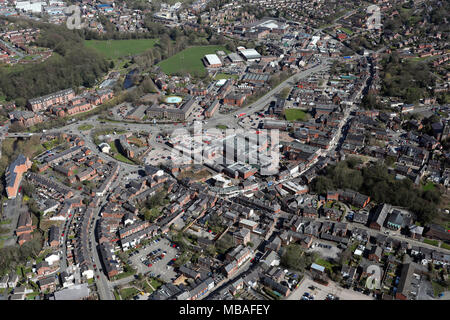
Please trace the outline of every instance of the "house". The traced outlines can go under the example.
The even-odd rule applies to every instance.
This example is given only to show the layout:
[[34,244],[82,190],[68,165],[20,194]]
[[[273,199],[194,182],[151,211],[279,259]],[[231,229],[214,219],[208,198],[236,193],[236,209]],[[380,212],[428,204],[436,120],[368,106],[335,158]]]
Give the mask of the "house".
[[446,229],[439,225],[433,224],[431,224],[423,234],[426,237],[432,239],[440,240],[448,242],[450,241],[450,234]]
[[386,204],[380,204],[376,209],[374,213],[372,218],[372,222],[369,225],[370,228],[378,230],[381,230],[381,227],[383,227],[385,221],[387,216],[390,209],[390,205]]
[[372,247],[369,253],[368,258],[369,260],[373,261],[380,262],[381,258],[382,258],[383,250],[380,246],[372,246]]
[[38,282],[39,288],[40,286],[41,291],[47,291],[47,290],[51,292],[55,290],[56,289],[57,279],[55,276],[52,275],[45,278],[40,279]]
[[358,223],[362,223],[360,224],[366,225],[369,219],[369,213],[365,211],[358,211],[353,214],[353,222]]
[[247,245],[248,242],[250,242],[250,235],[251,233],[249,229],[245,228],[241,228],[240,230],[233,233],[233,237],[235,244],[239,245],[240,244]]
[[54,225],[53,225],[49,228],[48,235],[48,244],[53,248],[55,248],[59,246],[60,232],[58,227]]
[[19,245],[21,245],[26,242],[31,240],[32,238],[32,233],[35,228],[32,224],[31,214],[29,212],[25,211],[20,214],[17,227],[15,232],[18,237],[18,241]]
[[49,263],[46,261],[42,261],[36,265],[36,273],[39,275],[45,275],[50,273],[51,271],[51,269]]
[[15,273],[11,273],[8,278],[8,287],[11,288],[15,288],[18,282],[19,278],[17,274]]
[[418,226],[414,224],[414,225],[409,226],[409,231],[411,238],[418,240],[421,240],[424,228],[420,226]]
[[270,267],[273,266],[278,266],[280,263],[280,258],[278,254],[274,251],[266,251],[264,255],[261,257],[260,262],[265,264]]
[[0,277],[0,287],[1,289],[5,289],[8,288],[8,275],[4,275],[1,279]]
[[355,279],[357,274],[356,271],[357,270],[355,267],[346,265],[343,265],[341,270],[341,274],[344,279],[354,280]]

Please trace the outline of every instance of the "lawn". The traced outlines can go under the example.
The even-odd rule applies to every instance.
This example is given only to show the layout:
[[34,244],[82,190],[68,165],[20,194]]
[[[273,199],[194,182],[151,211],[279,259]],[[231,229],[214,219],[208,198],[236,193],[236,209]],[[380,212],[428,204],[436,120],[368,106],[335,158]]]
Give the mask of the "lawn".
[[429,244],[434,246],[438,246],[438,242],[439,243],[437,240],[425,239],[424,238],[424,243]]
[[432,282],[433,292],[434,290],[434,295],[437,296],[441,293],[447,290],[449,288],[447,288],[440,283],[436,281],[433,280]]
[[434,183],[430,182],[427,183],[427,184],[423,186],[423,191],[434,190],[435,188],[435,187]]
[[86,40],[85,43],[86,46],[94,49],[103,54],[110,59],[115,59],[126,56],[131,55],[135,55],[143,52],[153,47],[158,41],[158,39],[129,39],[127,40]]
[[125,288],[120,290],[120,296],[121,296],[123,300],[129,300],[133,298],[133,297],[139,293],[139,291],[135,288]]
[[227,129],[229,128],[225,125],[219,124],[220,125],[216,125],[216,128],[223,130]]
[[10,224],[12,220],[10,219],[5,219],[7,220],[0,221],[0,225],[3,224]]
[[450,250],[450,245],[447,244],[443,242],[442,244],[441,242],[441,248],[443,248],[449,250]]
[[228,79],[232,78],[230,79],[238,79],[239,77],[238,75],[232,74],[218,73],[214,78],[214,80]]
[[350,29],[342,27],[341,29],[340,27],[341,31],[342,31],[348,35],[352,35],[353,33]]
[[316,259],[315,263],[320,265],[324,267],[331,273],[333,272],[333,267],[336,266],[336,265],[324,259],[320,258]]
[[306,120],[306,113],[303,111],[299,109],[295,108],[290,108],[292,109],[286,109],[285,112],[285,116],[286,120],[291,121],[298,121],[298,120],[302,121]]
[[207,54],[213,54],[220,50],[229,53],[224,46],[216,45],[211,46],[196,46],[190,47],[185,49],[173,56],[157,64],[159,65],[163,72],[169,75],[183,73],[189,73],[192,75],[202,76],[206,75],[206,70],[202,61],[202,58]]
[[86,131],[92,129],[94,126],[90,124],[82,124],[84,125],[80,125],[78,128],[78,130],[82,131]]

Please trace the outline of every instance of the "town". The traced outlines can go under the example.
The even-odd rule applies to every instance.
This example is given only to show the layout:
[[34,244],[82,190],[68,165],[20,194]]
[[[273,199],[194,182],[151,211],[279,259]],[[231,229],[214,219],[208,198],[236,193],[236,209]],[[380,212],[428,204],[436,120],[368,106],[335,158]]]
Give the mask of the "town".
[[[159,2],[79,1],[83,29],[66,29],[69,3],[61,0],[0,2],[0,170],[3,177],[0,223],[0,300],[448,300],[450,296],[450,135],[448,17],[449,4],[438,1],[304,1],[229,1]],[[373,25],[368,7],[374,5],[381,14],[381,26]]]

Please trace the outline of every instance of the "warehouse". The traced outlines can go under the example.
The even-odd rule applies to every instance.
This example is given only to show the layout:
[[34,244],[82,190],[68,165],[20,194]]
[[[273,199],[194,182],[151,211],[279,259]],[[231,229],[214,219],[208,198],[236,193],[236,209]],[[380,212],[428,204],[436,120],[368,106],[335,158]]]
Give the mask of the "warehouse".
[[215,54],[207,54],[209,55],[205,55],[204,59],[203,59],[206,66],[212,68],[218,68],[222,66],[222,63],[218,56]]
[[261,55],[254,49],[246,49],[244,48],[239,50],[241,55],[245,58],[245,60],[250,62],[253,61],[258,61],[261,57]]

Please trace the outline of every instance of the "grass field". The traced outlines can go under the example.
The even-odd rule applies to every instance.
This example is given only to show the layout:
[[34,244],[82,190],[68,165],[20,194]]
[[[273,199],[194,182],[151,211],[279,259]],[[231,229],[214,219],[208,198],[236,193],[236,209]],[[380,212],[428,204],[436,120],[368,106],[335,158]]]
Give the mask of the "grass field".
[[229,54],[229,51],[225,49],[225,47],[217,45],[218,46],[195,46],[185,49],[173,56],[157,64],[161,67],[162,71],[169,75],[185,72],[191,74],[195,74],[199,76],[203,76],[206,74],[206,70],[202,61],[202,58],[207,54],[213,54],[217,51],[221,50]]
[[139,293],[139,291],[137,289],[133,288],[127,288],[120,290],[120,296],[121,296],[123,300],[129,300],[133,298],[133,297]]
[[439,244],[440,243],[436,240],[428,239],[424,239],[424,243],[429,244],[434,246],[438,246]]
[[343,27],[340,28],[341,30],[342,31],[348,35],[352,35],[353,33],[350,29]]
[[93,48],[103,54],[110,59],[115,59],[129,55],[133,55],[138,54],[147,50],[153,47],[157,43],[158,39],[131,39],[127,40],[85,40],[85,46]]
[[285,111],[285,114],[286,120],[291,121],[295,121],[299,120],[302,121],[306,120],[306,113],[299,109],[294,108],[290,109],[286,109]]
[[220,74],[217,74],[214,78],[214,80],[228,79],[232,78],[230,79],[238,79],[238,75],[232,74],[218,73]]
[[84,125],[80,125],[78,128],[78,130],[82,131],[86,131],[92,129],[94,126],[90,124],[82,124]]
[[434,190],[435,188],[435,187],[434,183],[430,182],[427,183],[427,184],[423,186],[423,191]]

